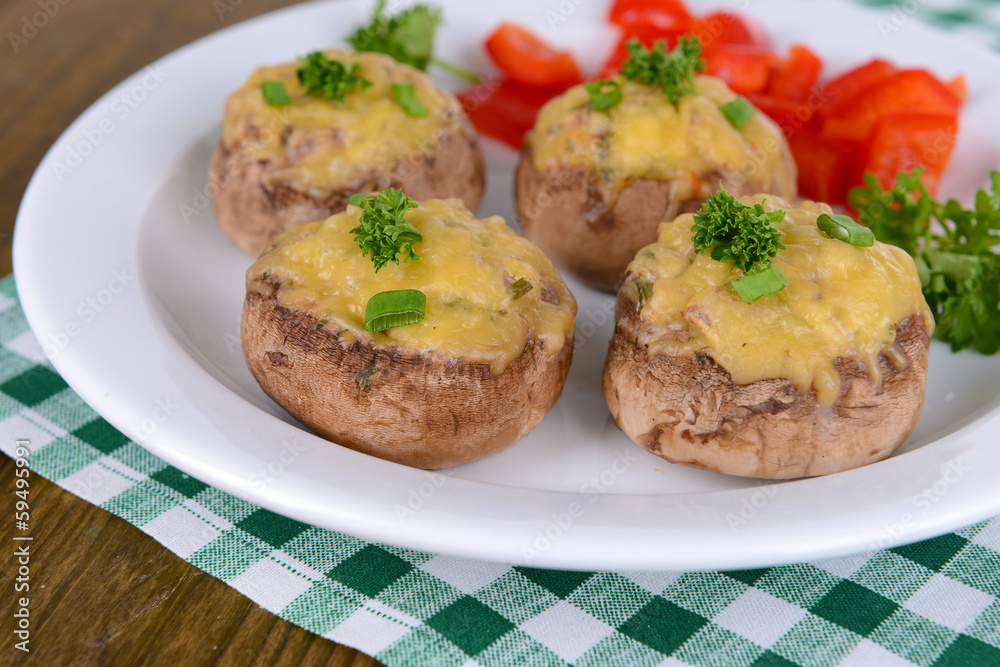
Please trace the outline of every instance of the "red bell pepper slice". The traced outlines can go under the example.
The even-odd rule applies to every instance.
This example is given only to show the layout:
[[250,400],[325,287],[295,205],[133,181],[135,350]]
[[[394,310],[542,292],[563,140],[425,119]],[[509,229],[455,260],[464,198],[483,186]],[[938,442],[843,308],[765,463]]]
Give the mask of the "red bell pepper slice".
[[812,130],[797,130],[789,135],[789,144],[798,166],[798,184],[800,196],[817,201],[832,204],[845,204],[848,184],[855,170],[855,162],[856,150],[848,145],[828,140]]
[[681,0],[615,0],[611,7],[608,19],[610,23],[628,29],[637,26],[648,26],[663,29],[673,29],[684,30],[692,22],[692,17]]
[[698,37],[704,53],[707,53],[720,46],[729,45],[750,46],[770,50],[772,46],[767,31],[757,22],[747,17],[732,12],[720,11],[709,14],[701,19],[691,23],[689,31]]
[[790,49],[788,58],[778,62],[773,66],[769,80],[764,92],[769,95],[780,98],[803,101],[807,99],[818,79],[824,63],[813,51],[802,45],[793,45]]
[[958,75],[948,82],[947,86],[949,90],[955,97],[958,101],[960,105],[964,105],[968,98],[968,88],[965,76],[963,75]]
[[485,46],[493,60],[512,80],[533,86],[558,90],[563,90],[582,81],[580,71],[572,54],[568,51],[557,50],[520,25],[504,21],[487,40]]
[[835,115],[826,118],[823,127],[823,135],[829,138],[857,141],[864,141],[871,137],[876,124],[885,116],[898,113],[956,114],[959,107],[958,100],[946,86],[926,70],[904,70],[885,82],[869,87],[847,104]]
[[767,50],[752,46],[730,45],[720,45],[705,56],[706,65],[704,73],[721,78],[736,93],[746,95],[762,92],[768,83],[771,67],[779,58]]
[[900,71],[895,66],[885,60],[875,59],[870,62],[851,70],[828,82],[822,90],[821,99],[822,107],[818,114],[824,117],[838,113],[864,91],[871,87],[884,82],[895,76]]
[[922,181],[932,195],[936,190],[955,145],[958,129],[957,114],[914,114],[902,113],[885,116],[876,125],[859,171],[855,176],[855,184],[862,184],[861,174],[872,171],[884,188],[892,187],[899,171],[908,172],[919,166],[923,168]]
[[517,150],[521,148],[523,135],[533,127],[539,110],[555,93],[551,91],[523,85],[513,81],[506,80],[498,82],[485,82],[457,94],[464,110],[478,131],[482,134],[498,140]]
[[747,99],[762,112],[776,122],[785,134],[787,136],[802,128],[812,129],[815,125],[814,109],[804,102],[776,97],[760,93],[747,95]]

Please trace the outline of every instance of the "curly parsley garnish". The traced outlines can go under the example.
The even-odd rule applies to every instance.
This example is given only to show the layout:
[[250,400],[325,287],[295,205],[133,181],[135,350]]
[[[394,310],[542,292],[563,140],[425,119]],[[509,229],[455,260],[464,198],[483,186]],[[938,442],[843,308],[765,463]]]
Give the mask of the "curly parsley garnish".
[[371,257],[376,273],[390,261],[399,264],[400,255],[404,261],[420,259],[412,247],[423,240],[422,233],[404,220],[404,214],[408,210],[419,206],[398,189],[390,188],[377,195],[358,196],[352,197],[350,203],[362,208],[359,225],[350,231],[361,248],[363,255]]
[[990,189],[978,190],[972,209],[965,209],[958,201],[951,199],[944,203],[934,200],[920,180],[922,170],[918,169],[908,174],[898,174],[895,186],[886,192],[872,174],[865,174],[865,186],[852,189],[848,201],[859,213],[860,221],[870,228],[878,240],[900,247],[914,257],[924,296],[936,320],[935,337],[951,345],[953,351],[972,347],[984,355],[1000,352],[1000,256],[992,250],[1000,241],[1000,172],[994,171],[990,173]]
[[656,41],[651,49],[647,49],[635,38],[626,45],[630,56],[622,65],[622,76],[647,85],[661,88],[670,102],[674,103],[687,94],[696,93],[695,74],[704,71],[705,62],[701,57],[701,47],[697,37],[681,37],[676,48],[667,53],[665,41],[661,40]]
[[751,207],[741,203],[720,185],[720,191],[709,198],[695,216],[692,228],[694,249],[700,254],[709,254],[713,260],[732,263],[734,269],[738,269],[744,274],[732,282],[735,290],[746,303],[752,303],[761,297],[779,291],[788,285],[788,281],[777,267],[770,260],[785,248],[780,241],[780,224],[784,218],[785,211],[766,212],[761,202]]
[[297,74],[300,85],[307,89],[307,94],[338,102],[342,102],[348,92],[358,89],[362,91],[373,83],[357,74],[361,65],[357,63],[346,64],[336,60],[329,59],[324,53],[317,51],[309,54],[300,60],[300,65]]
[[436,29],[442,21],[440,9],[419,3],[392,16],[385,15],[385,0],[378,0],[371,22],[357,29],[347,40],[348,44],[357,51],[375,52],[389,55],[397,61],[423,71],[432,63],[457,77],[476,84],[479,80],[477,75],[465,69],[437,59],[433,55]]

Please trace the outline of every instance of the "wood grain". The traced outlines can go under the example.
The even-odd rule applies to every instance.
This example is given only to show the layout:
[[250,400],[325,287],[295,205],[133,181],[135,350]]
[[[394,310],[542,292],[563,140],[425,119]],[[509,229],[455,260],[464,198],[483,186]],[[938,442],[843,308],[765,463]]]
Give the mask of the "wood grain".
[[[194,665],[216,663],[247,665],[301,664],[364,667],[380,664],[368,656],[308,632],[271,614],[218,580],[186,563],[130,524],[104,510],[83,501],[37,475],[30,475],[30,592],[12,594],[17,565],[13,556],[13,524],[15,464],[9,457],[0,454],[0,486],[4,516],[0,523],[0,591],[0,664],[66,665],[71,664],[131,665],[140,664]],[[13,648],[13,616],[19,595],[30,596],[30,654]]]
[[[131,665],[138,664],[194,665],[219,663],[245,665],[295,664],[364,667],[380,664],[370,657],[317,636],[274,616],[232,589],[176,557],[138,529],[35,475],[31,476],[31,654],[13,649],[14,578],[16,570],[12,545],[15,465],[0,453],[0,592],[0,664],[52,665],[85,664]],[[85,109],[115,84],[158,58],[196,38],[261,13],[294,3],[278,0],[7,0],[0,4],[0,200],[0,276],[11,272],[10,247],[16,212],[33,171],[56,138]],[[32,17],[43,26],[31,31]],[[46,7],[52,16],[36,17]]]

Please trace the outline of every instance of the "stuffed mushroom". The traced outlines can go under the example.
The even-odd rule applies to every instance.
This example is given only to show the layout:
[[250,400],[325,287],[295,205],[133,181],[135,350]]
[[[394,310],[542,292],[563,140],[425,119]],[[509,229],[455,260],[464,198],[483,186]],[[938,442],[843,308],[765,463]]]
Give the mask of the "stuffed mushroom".
[[[422,468],[442,468],[477,460],[513,445],[535,427],[559,398],[571,360],[576,302],[552,264],[535,245],[509,228],[500,216],[478,219],[458,200],[430,200],[413,207],[383,193],[326,220],[296,225],[285,232],[248,270],[241,340],[246,363],[264,391],[299,421],[333,442],[391,461]],[[382,238],[368,234],[386,212],[395,218]],[[395,244],[408,237],[399,256]],[[416,297],[403,303],[401,292]]]
[[895,451],[916,426],[922,408],[933,319],[923,298],[914,261],[902,250],[876,241],[866,248],[833,238],[816,226],[837,218],[826,205],[805,202],[796,207],[777,197],[760,195],[740,200],[739,205],[757,206],[779,224],[781,248],[770,261],[788,285],[748,303],[736,282],[744,277],[728,263],[696,251],[695,215],[688,213],[660,227],[659,240],[638,252],[618,293],[617,324],[604,369],[604,394],[617,425],[636,443],[671,462],[718,472],[760,478],[795,478],[833,473],[881,460]]
[[[721,185],[734,194],[774,193],[792,201],[796,195],[796,167],[787,143],[779,127],[736,95],[718,78],[694,76],[691,91],[671,100],[660,87],[620,76],[609,82],[576,86],[544,105],[532,130],[526,135],[516,176],[517,211],[523,231],[557,262],[589,285],[606,290],[615,290],[635,252],[656,239],[657,225],[694,210]],[[608,109],[600,96],[617,92],[619,99]],[[594,85],[607,85],[607,92],[601,93]]]
[[458,198],[475,211],[484,188],[484,164],[476,134],[455,97],[437,88],[426,74],[381,54],[329,51],[313,53],[299,62],[259,68],[226,101],[223,135],[210,164],[209,180],[217,216],[226,235],[239,248],[256,257],[289,225],[324,218],[345,208],[351,195],[394,187],[417,199]]

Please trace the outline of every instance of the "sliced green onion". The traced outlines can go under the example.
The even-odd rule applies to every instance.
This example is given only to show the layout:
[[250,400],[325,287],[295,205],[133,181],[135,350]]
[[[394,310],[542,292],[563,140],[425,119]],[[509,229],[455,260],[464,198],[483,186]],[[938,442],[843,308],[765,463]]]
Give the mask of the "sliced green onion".
[[261,85],[261,90],[265,103],[270,106],[283,106],[291,103],[291,99],[282,81],[264,81]]
[[843,241],[855,246],[868,247],[873,245],[875,238],[873,232],[865,226],[861,225],[848,216],[840,214],[821,214],[817,219],[818,228],[832,238]]
[[403,108],[407,115],[411,117],[425,117],[428,113],[428,109],[417,99],[415,89],[412,83],[394,83],[392,86],[392,92],[395,98]]
[[722,112],[733,126],[738,129],[742,127],[757,113],[757,109],[744,97],[738,97],[721,107]]
[[404,290],[393,290],[379,293],[370,298],[366,304],[365,323],[365,330],[376,332],[417,323],[424,319],[426,310],[426,296],[418,290],[406,289]]
[[777,292],[789,285],[788,280],[773,262],[766,262],[755,266],[748,272],[731,283],[739,295],[746,303],[751,304],[761,297]]
[[524,277],[518,279],[508,287],[513,299],[517,299],[525,295],[530,292],[533,286],[531,282]]
[[360,207],[364,201],[365,201],[375,196],[371,193],[356,193],[349,198],[349,205]]
[[585,84],[585,88],[590,98],[592,106],[599,111],[606,111],[617,105],[622,99],[622,93],[619,85],[616,81],[610,80],[599,80]]
[[638,306],[640,310],[652,298],[653,288],[653,282],[640,280],[637,284],[638,294]]

